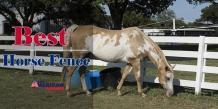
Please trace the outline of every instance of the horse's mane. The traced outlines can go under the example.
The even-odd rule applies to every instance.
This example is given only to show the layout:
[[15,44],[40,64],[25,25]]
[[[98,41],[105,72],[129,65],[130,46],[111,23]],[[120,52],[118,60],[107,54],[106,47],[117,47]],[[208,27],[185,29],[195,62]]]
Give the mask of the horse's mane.
[[149,43],[153,45],[151,46],[153,46],[156,53],[162,60],[167,67],[171,69],[171,66],[168,62],[163,52],[160,48],[157,43],[155,43],[152,39],[147,36],[149,35],[147,35],[138,28],[134,30],[138,31],[142,36],[144,36],[145,39],[148,40]]

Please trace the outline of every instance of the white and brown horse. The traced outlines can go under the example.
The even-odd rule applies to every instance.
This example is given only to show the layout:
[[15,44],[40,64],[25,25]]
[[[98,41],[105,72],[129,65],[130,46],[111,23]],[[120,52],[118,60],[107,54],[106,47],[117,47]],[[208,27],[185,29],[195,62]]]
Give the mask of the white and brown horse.
[[[125,79],[130,72],[133,71],[135,75],[136,83],[137,81],[138,93],[144,96],[146,95],[142,91],[140,67],[140,62],[146,60],[144,59],[149,59],[152,63],[156,65],[158,72],[159,81],[166,90],[166,95],[170,97],[173,93],[173,80],[174,76],[173,73],[173,69],[167,61],[163,53],[157,44],[148,37],[148,35],[144,34],[139,28],[135,27],[126,28],[121,30],[109,30],[90,25],[73,25],[67,29],[67,35],[66,35],[68,43],[64,48],[65,49],[64,53],[64,57],[69,57],[69,50],[71,46],[73,50],[83,50],[81,51],[73,51],[72,54],[73,58],[83,58],[87,53],[91,53],[97,58],[104,61],[111,62],[123,62],[127,63],[118,86],[117,85],[118,95],[121,95],[121,88]],[[70,94],[70,80],[72,75],[76,68],[77,67],[65,67],[63,71],[66,71],[66,89],[68,97]],[[86,87],[83,70],[80,70],[81,76],[80,78],[83,88],[89,95],[90,93]]]

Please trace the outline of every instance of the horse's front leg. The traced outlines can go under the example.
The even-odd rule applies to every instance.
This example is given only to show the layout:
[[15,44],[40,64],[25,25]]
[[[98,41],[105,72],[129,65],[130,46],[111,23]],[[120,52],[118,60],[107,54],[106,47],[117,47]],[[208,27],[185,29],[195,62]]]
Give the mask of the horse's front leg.
[[121,96],[122,95],[121,90],[123,83],[127,76],[132,70],[132,66],[129,64],[127,64],[124,69],[121,80],[120,81],[117,87],[118,95],[119,96]]
[[147,95],[143,93],[142,88],[142,83],[141,85],[142,81],[141,83],[142,79],[140,69],[141,64],[140,66],[140,60],[136,60],[133,64],[133,70],[137,84],[138,92],[142,97],[145,97]]
[[76,67],[67,67],[66,72],[66,84],[65,89],[67,92],[67,96],[70,97],[71,95],[70,86],[71,86],[70,82],[71,84],[71,79],[72,75],[76,69]]

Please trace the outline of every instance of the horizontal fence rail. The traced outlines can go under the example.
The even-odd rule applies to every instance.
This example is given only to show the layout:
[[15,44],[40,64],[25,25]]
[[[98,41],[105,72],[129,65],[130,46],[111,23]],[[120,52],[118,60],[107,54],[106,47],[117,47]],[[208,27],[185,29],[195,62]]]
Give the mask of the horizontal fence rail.
[[[218,90],[218,83],[205,82],[205,73],[218,74],[218,67],[216,66],[206,66],[206,60],[209,59],[218,59],[218,52],[211,52],[207,51],[207,45],[214,44],[218,45],[218,37],[208,37],[202,36],[198,37],[186,36],[188,37],[172,36],[152,36],[151,39],[158,43],[174,44],[193,44],[198,45],[198,51],[173,50],[163,50],[164,54],[168,57],[173,57],[192,58],[197,59],[197,65],[177,64],[176,65],[174,69],[176,71],[180,71],[196,73],[196,79],[195,81],[189,80],[175,79],[174,81],[174,85],[176,85],[188,87],[194,87],[195,89],[195,93],[198,94],[201,92],[201,88],[207,89]],[[18,52],[25,51],[30,51],[29,55],[15,55],[15,59],[22,58],[42,58],[47,62],[49,62],[49,57],[47,56],[38,56],[35,54],[42,52],[50,52],[52,51],[61,53],[62,51],[63,53],[63,47],[54,46],[56,47],[48,46],[35,46],[32,44],[29,46],[24,46],[8,45],[4,44],[4,45],[0,43],[0,50],[9,51],[14,51]],[[28,70],[29,70],[30,74],[32,74],[34,70],[45,71],[56,72],[60,72],[62,71],[62,67],[58,66],[33,66],[35,67],[30,66],[26,67],[22,66],[3,66],[3,63],[0,63],[0,67],[21,69]],[[99,66],[114,67],[120,67],[125,66],[125,63],[110,63],[98,60],[92,60],[91,65]],[[147,76],[145,74],[145,78],[144,81],[146,82],[159,83],[158,79],[157,77]],[[14,41],[14,36],[0,36],[0,41]],[[147,68],[148,67],[154,67],[154,66],[148,63],[146,63]],[[3,54],[0,54],[0,60],[4,59],[3,58]],[[73,51],[77,51],[79,50],[75,50]]]

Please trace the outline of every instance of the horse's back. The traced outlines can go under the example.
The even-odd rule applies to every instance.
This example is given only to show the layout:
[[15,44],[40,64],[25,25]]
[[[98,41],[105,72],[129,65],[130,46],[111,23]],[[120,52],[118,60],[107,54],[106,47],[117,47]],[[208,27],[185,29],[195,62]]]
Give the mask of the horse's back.
[[72,40],[73,44],[73,48],[80,49],[85,49],[93,53],[93,55],[102,60],[109,61],[123,61],[127,62],[129,57],[133,57],[137,55],[138,54],[134,53],[137,49],[136,47],[140,46],[144,39],[143,38],[137,31],[140,30],[136,27],[133,27],[127,28],[120,30],[110,30],[98,27],[91,25],[81,25],[74,31]]

